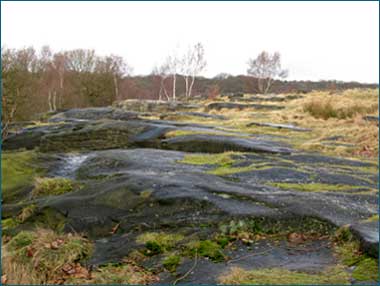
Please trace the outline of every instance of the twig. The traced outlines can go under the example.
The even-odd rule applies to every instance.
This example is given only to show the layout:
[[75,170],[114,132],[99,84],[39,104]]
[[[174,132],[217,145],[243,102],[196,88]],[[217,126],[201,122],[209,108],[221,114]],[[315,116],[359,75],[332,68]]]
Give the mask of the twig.
[[193,266],[182,276],[177,279],[173,282],[173,285],[175,285],[180,281],[186,278],[195,268],[197,264],[197,252],[196,250],[195,256],[195,260]]
[[329,246],[329,243],[324,243],[317,247],[313,248],[312,247],[306,248],[302,248],[289,246],[289,245],[285,247],[285,249],[290,250],[300,251],[313,252],[317,251],[321,249]]
[[235,259],[230,260],[226,262],[227,264],[241,260],[245,258],[246,258],[259,255],[267,253],[273,250],[275,248],[271,247],[270,248],[264,251],[250,254],[239,257]]

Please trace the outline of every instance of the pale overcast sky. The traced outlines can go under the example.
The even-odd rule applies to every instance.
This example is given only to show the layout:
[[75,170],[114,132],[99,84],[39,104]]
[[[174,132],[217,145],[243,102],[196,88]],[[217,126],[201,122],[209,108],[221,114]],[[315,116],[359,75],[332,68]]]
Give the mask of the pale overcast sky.
[[1,44],[11,48],[18,48],[31,45],[37,48],[48,44],[55,51],[79,48],[95,49],[101,55],[112,53],[123,56],[134,69],[134,74],[145,74],[150,73],[154,65],[160,63],[167,55],[175,50],[180,53],[191,44],[199,41],[204,44],[208,65],[204,75],[210,77],[224,71],[235,75],[246,73],[248,57],[253,57],[263,50],[272,52],[278,51],[282,54],[283,66],[290,70],[289,79],[306,80],[334,79],[347,81],[378,82],[379,74],[379,2],[191,2],[27,2],[1,2]]

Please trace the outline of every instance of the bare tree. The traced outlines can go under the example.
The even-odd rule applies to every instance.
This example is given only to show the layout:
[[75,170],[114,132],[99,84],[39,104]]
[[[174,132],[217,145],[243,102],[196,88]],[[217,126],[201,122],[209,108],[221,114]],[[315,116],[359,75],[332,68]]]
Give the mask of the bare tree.
[[214,76],[214,79],[219,80],[223,80],[228,78],[232,76],[231,74],[222,72],[223,73],[220,73]]
[[185,96],[187,100],[190,96],[191,98],[192,91],[196,76],[205,69],[207,63],[204,57],[204,49],[202,43],[196,43],[193,47],[189,48],[187,52],[183,57],[181,61],[181,72],[185,81]]
[[176,101],[176,79],[179,66],[180,62],[177,57],[176,54],[172,53],[174,54],[169,56],[166,59],[166,60],[163,65],[164,69],[167,69],[167,73],[172,76],[173,81],[172,86],[172,93],[171,100]]
[[268,93],[273,82],[274,78],[286,78],[288,75],[288,70],[282,69],[281,64],[281,56],[279,52],[276,52],[272,55],[265,51],[263,51],[258,55],[256,59],[249,59],[247,73],[252,76],[258,78],[259,91],[264,94]]
[[167,64],[162,64],[161,66],[157,66],[153,68],[152,74],[159,77],[160,79],[159,99],[160,100],[162,100],[164,94],[168,102],[170,99],[169,95],[166,89],[165,82],[165,81],[169,76],[169,68]]
[[122,57],[114,55],[103,57],[98,57],[96,61],[95,70],[96,72],[101,73],[112,76],[112,78],[114,89],[114,94],[116,99],[119,99],[119,81],[123,76],[132,74],[132,68],[126,63]]

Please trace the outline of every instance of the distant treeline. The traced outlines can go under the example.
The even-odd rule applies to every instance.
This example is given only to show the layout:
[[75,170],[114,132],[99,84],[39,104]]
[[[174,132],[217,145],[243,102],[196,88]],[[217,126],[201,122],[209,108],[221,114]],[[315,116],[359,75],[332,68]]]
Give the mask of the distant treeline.
[[[216,94],[245,93],[257,94],[259,91],[258,79],[246,75],[232,76],[223,75],[212,78],[197,77],[197,80],[195,81],[194,96],[207,98],[212,97]],[[306,93],[314,90],[329,91],[342,90],[354,88],[377,88],[379,84],[364,84],[356,82],[326,81],[294,81],[274,80],[273,84],[271,88],[271,93],[277,94],[284,93]],[[146,76],[136,76],[123,79],[123,98],[158,99],[159,85],[160,80],[158,76],[152,75]],[[185,83],[180,80],[177,84],[177,92],[180,96],[184,94],[185,88]],[[171,87],[171,82],[167,82],[165,85],[169,91]]]
[[[145,76],[131,76],[131,69],[123,58],[114,55],[104,56],[97,56],[93,50],[85,50],[81,49],[56,53],[52,52],[47,46],[38,51],[28,48],[18,50],[2,48],[2,124],[16,120],[29,120],[36,114],[62,109],[109,105],[116,101],[130,98],[151,99],[158,99],[163,88],[169,92],[173,90],[171,76],[155,73]],[[226,74],[221,74],[213,78],[196,77],[191,97],[205,97],[212,98],[220,94],[243,92],[244,93],[259,93],[258,79],[248,76],[230,76]],[[313,90],[335,90],[361,87],[376,88],[376,84],[363,84],[352,82],[347,83],[332,81],[311,82],[305,81],[283,81],[275,80],[271,88],[271,93],[283,93],[288,92],[301,93]],[[177,74],[176,90],[178,99],[184,98],[186,87],[184,77]]]

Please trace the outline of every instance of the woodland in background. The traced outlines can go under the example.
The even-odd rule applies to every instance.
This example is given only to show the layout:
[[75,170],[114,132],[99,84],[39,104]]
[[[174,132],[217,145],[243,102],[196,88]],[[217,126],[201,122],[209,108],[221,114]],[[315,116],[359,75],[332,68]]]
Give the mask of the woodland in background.
[[[40,52],[31,47],[17,50],[2,47],[2,123],[8,122],[33,119],[35,115],[46,112],[71,108],[106,106],[115,101],[132,98],[145,99],[159,99],[163,83],[166,90],[170,93],[173,89],[173,82],[167,74],[164,79],[159,73],[153,71],[151,75],[141,76],[131,76],[132,69],[123,58],[114,55],[104,56],[97,55],[95,51],[82,49],[53,53],[49,47],[43,47]],[[259,79],[246,75],[233,76],[223,73],[211,78],[196,76],[191,97],[213,98],[220,94],[233,93],[260,93]],[[354,82],[321,81],[317,82],[305,81],[289,81],[273,80],[270,93],[304,93],[313,90],[336,90],[360,87],[377,87],[377,84],[362,84]],[[182,100],[190,98],[186,94],[185,76],[178,72],[176,86],[177,99]]]

